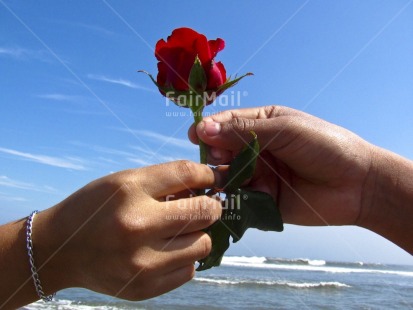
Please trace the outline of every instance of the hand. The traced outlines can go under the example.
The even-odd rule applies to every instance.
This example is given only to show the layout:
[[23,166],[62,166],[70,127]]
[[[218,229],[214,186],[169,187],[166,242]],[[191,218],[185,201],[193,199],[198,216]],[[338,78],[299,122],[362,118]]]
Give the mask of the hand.
[[140,300],[156,296],[178,287],[191,279],[194,275],[194,262],[208,255],[211,248],[211,241],[208,235],[200,231],[210,225],[221,216],[221,205],[216,199],[204,196],[189,198],[190,189],[208,188],[215,184],[214,172],[207,166],[185,161],[179,161],[144,168],[116,173],[92,182],[53,208],[40,213],[35,217],[33,236],[37,266],[45,265],[39,272],[46,294],[67,287],[84,287],[95,291],[130,300]]
[[284,107],[270,106],[268,107],[226,111],[206,118],[195,129],[193,125],[189,131],[190,140],[195,143],[200,139],[210,145],[208,159],[209,163],[217,165],[229,162],[251,138],[250,130],[256,132],[262,151],[258,161],[255,175],[248,185],[256,190],[264,191],[271,194],[277,202],[285,223],[305,225],[348,225],[357,224],[364,200],[363,193],[372,160],[372,146],[351,132],[305,113]]

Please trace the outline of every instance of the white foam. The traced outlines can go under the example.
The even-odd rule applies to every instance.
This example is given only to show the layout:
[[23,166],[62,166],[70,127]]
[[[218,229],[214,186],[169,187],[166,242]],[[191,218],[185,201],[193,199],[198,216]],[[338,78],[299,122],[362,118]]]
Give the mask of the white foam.
[[[413,272],[409,271],[386,270],[382,269],[351,268],[343,267],[338,267],[324,266],[325,261],[316,261],[315,260],[316,264],[303,265],[295,264],[290,264],[264,263],[266,259],[265,257],[224,257],[222,261],[222,265],[232,266],[239,267],[262,268],[268,269],[287,270],[313,271],[318,272],[341,273],[373,273],[394,275],[410,277],[413,277]],[[315,265],[318,263],[320,265]]]
[[351,287],[348,285],[343,283],[337,282],[305,282],[303,283],[299,282],[277,281],[264,281],[242,280],[235,280],[217,279],[211,278],[195,277],[194,281],[214,284],[221,285],[241,285],[245,284],[256,285],[279,286],[286,286],[296,288],[317,288],[338,287],[336,288],[343,287]]
[[217,284],[224,285],[234,285],[241,284],[241,281],[233,281],[221,279],[217,279],[196,277],[196,278],[193,279],[194,281],[201,282]]
[[259,257],[255,256],[251,257],[241,256],[224,256],[222,260],[222,263],[229,264],[227,265],[234,263],[253,264],[258,264],[263,263],[266,261],[266,257]]
[[322,266],[326,264],[326,261],[322,260],[308,260],[308,264],[314,266]]
[[[106,310],[113,310],[122,309],[117,307],[109,306],[94,306],[75,304],[77,303],[69,300],[59,299],[57,299],[53,301],[53,308],[55,308],[61,310],[69,310],[73,309],[82,310],[95,310],[99,309]],[[37,301],[21,308],[21,309],[30,310],[47,309],[51,309],[50,307],[51,303],[46,303],[42,301]]]
[[298,288],[310,288],[329,287],[352,287],[348,285],[343,283],[337,282],[330,282],[302,283],[297,283],[289,282],[291,283],[286,283],[287,286]]

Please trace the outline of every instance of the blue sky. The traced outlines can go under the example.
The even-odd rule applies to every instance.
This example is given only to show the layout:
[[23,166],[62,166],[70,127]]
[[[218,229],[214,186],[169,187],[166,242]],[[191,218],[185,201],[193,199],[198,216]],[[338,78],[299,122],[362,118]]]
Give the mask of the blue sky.
[[[0,172],[0,223],[27,216],[34,209],[42,210],[53,205],[92,180],[115,171],[183,158],[198,161],[197,148],[187,141],[187,129],[192,121],[187,111],[166,102],[153,87],[147,77],[135,71],[143,69],[156,74],[156,63],[152,49],[159,38],[166,38],[175,27],[189,26],[213,39],[220,37],[226,41],[226,48],[216,58],[224,63],[229,74],[255,73],[232,89],[239,100],[206,108],[205,112],[210,113],[232,108],[280,104],[305,111],[347,128],[371,142],[413,159],[413,110],[413,1],[235,1],[181,2],[163,1],[51,1],[29,2],[0,0]],[[412,257],[381,237],[362,229],[351,227],[312,228],[287,225],[283,233],[248,232],[242,241],[230,248],[228,254],[379,262],[413,264]]]

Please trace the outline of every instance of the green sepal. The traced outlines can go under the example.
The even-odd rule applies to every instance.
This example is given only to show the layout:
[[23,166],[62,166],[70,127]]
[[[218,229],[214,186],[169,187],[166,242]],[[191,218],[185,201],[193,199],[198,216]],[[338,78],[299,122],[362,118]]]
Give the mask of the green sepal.
[[159,90],[161,92],[170,100],[176,104],[177,106],[182,107],[189,108],[190,106],[189,105],[192,99],[190,96],[193,96],[190,91],[180,91],[176,90],[172,87],[164,87],[160,86],[151,74],[144,70],[138,70],[138,72],[147,74],[151,80]]
[[225,83],[218,88],[217,92],[221,93],[230,88],[231,87],[235,86],[240,80],[247,76],[251,76],[254,75],[253,73],[249,72],[239,77],[232,80],[231,81],[230,76]]
[[143,73],[149,76],[149,77],[156,86],[156,87],[160,89],[163,88],[159,86],[157,82],[150,73],[144,70],[139,70],[136,72]]
[[255,132],[251,131],[253,138],[242,150],[234,159],[231,163],[229,169],[228,177],[228,181],[225,189],[230,192],[234,192],[247,180],[253,176],[255,169],[257,157],[259,155],[260,149],[258,141],[257,136]]
[[200,60],[198,56],[196,56],[195,60],[190,72],[188,81],[190,90],[195,93],[199,95],[203,95],[201,94],[206,90],[207,84],[207,77],[204,69]]

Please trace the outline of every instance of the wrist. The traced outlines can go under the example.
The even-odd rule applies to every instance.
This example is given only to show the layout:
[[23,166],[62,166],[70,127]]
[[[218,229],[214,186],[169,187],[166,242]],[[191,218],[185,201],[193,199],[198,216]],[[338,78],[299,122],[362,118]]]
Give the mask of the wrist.
[[61,241],[59,229],[54,221],[55,217],[55,208],[51,208],[36,214],[36,215],[33,221],[33,227],[32,236],[34,251],[34,257],[36,266],[42,285],[43,290],[45,295],[49,295],[65,288],[70,287],[70,282],[69,277],[71,273],[68,267],[68,263],[71,263],[69,258],[66,262],[64,259],[64,241]]
[[357,225],[366,228],[377,233],[395,243],[409,252],[413,254],[413,246],[411,241],[408,237],[411,233],[410,229],[413,216],[413,163],[410,161],[384,149],[374,146],[372,149],[372,157],[371,166],[363,190],[362,207]]

